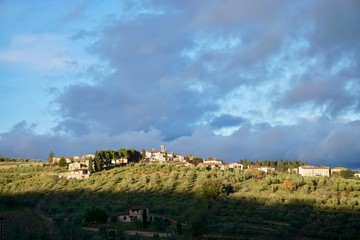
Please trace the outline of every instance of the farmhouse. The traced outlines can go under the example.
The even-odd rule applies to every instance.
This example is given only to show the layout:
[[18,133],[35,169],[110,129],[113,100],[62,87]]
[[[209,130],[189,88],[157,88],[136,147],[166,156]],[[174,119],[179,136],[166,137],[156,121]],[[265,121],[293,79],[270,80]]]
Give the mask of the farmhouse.
[[173,161],[182,162],[186,162],[185,158],[184,157],[184,156],[177,154],[174,153],[173,156],[174,156]]
[[260,166],[262,167],[257,167],[257,169],[266,173],[271,173],[275,172],[275,168],[267,166]]
[[185,161],[183,156],[178,155],[178,156],[173,152],[168,152],[165,145],[161,145],[161,150],[155,150],[154,148],[150,150],[145,151],[145,159],[152,162],[160,162],[175,161],[179,161],[183,162]]
[[82,163],[75,162],[69,164],[69,172],[64,173],[60,173],[57,175],[61,178],[62,177],[64,177],[68,179],[74,178],[79,179],[84,179],[89,178],[90,174],[89,170],[88,172],[88,167],[87,165]]
[[313,177],[318,176],[325,176],[329,177],[330,175],[330,168],[326,166],[300,166],[299,169],[299,174],[302,176],[309,176]]
[[117,165],[124,165],[128,164],[128,159],[124,158],[120,158],[122,159],[115,159],[111,160],[111,163]]
[[349,170],[349,169],[342,167],[334,167],[336,168],[331,168],[331,175],[333,175],[335,173],[339,174],[343,171],[345,171]]
[[85,164],[77,162],[73,162],[75,163],[71,163],[68,165],[69,171],[73,171],[79,169],[87,170],[88,168],[89,167]]
[[243,170],[243,165],[238,163],[230,163],[229,165],[228,163],[228,168],[231,169],[238,169]]
[[150,209],[143,206],[134,206],[130,208],[128,212],[118,214],[118,221],[123,222],[128,222],[139,221],[143,222],[143,218],[145,217],[147,218],[146,220],[150,222],[154,221],[155,217],[156,216],[151,215],[149,210]]
[[271,173],[275,172],[275,168],[267,166],[260,166],[250,165],[249,164],[248,169],[252,169],[252,170],[256,169],[260,171],[262,171],[266,173]]
[[201,163],[197,164],[196,168],[197,167],[198,168],[215,169],[219,169],[224,170],[225,168],[225,164],[220,160],[206,160]]
[[166,153],[162,153],[162,152],[158,150],[153,149],[151,150],[147,150],[145,153],[146,159],[150,159],[148,160],[153,161],[165,162],[166,160],[164,154]]
[[74,169],[74,170],[70,172],[71,173],[67,175],[68,180],[69,178],[84,179],[89,178],[90,174],[90,172],[86,169]]

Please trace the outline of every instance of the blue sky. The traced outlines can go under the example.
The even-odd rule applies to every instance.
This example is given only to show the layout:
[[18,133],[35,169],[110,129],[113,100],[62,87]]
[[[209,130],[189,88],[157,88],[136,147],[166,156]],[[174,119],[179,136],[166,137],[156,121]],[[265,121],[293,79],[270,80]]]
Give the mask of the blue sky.
[[46,159],[51,149],[57,155],[78,155],[94,152],[98,149],[117,149],[123,147],[139,149],[159,148],[160,144],[166,143],[167,149],[182,154],[190,153],[205,158],[212,156],[231,162],[241,159],[257,160],[268,159],[299,159],[314,164],[360,168],[360,32],[360,2],[355,0],[303,1],[233,1],[229,0],[189,1],[144,0],[102,1],[48,1],[0,0],[0,107],[2,111],[0,122],[0,155],[5,156]]

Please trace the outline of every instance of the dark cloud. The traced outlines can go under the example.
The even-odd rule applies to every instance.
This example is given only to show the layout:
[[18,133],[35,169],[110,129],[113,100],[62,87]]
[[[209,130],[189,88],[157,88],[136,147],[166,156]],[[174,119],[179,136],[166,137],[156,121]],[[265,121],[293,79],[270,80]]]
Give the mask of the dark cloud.
[[91,130],[89,126],[90,125],[83,121],[78,121],[74,119],[67,119],[69,120],[65,120],[58,124],[53,130],[58,133],[66,133],[72,136],[82,136],[86,134],[89,134]]
[[51,151],[48,149],[60,150],[58,146],[63,145],[63,142],[58,140],[62,137],[56,137],[49,135],[44,136],[36,134],[34,130],[35,125],[28,125],[27,121],[22,121],[14,126],[11,131],[4,133],[0,133],[0,153],[2,156],[19,157],[26,158],[45,159],[44,155],[48,154]]
[[[214,101],[239,85],[242,80],[238,78],[239,72],[234,66],[242,50],[231,47],[227,41],[233,35],[236,40],[237,34],[229,34],[229,30],[211,29],[202,30],[203,22],[198,27],[195,23],[197,17],[203,14],[202,4],[176,6],[178,11],[171,11],[169,4],[166,4],[167,13],[159,14],[147,14],[138,16],[130,21],[118,20],[110,21],[104,29],[101,38],[88,50],[106,60],[115,71],[96,86],[77,85],[68,87],[58,99],[61,109],[60,113],[67,123],[61,123],[60,129],[68,127],[70,132],[78,132],[72,123],[81,121],[92,126],[96,125],[113,132],[148,129],[152,127],[160,129],[168,140],[181,136],[190,134],[193,124],[202,117],[204,113],[216,111],[218,107]],[[265,46],[264,39],[254,45],[255,39],[267,27],[261,27],[253,36],[244,34],[251,40],[247,44],[251,45],[250,50],[245,46],[246,52],[255,51],[254,60],[266,55],[273,46]],[[245,7],[254,11],[254,18],[259,18],[267,7],[258,7],[253,5]],[[183,56],[184,51],[196,51],[200,46],[196,58],[191,60]],[[242,11],[242,5],[232,6],[230,0],[224,10],[224,17],[227,10],[235,8]],[[270,35],[276,35],[275,45],[279,46],[279,40],[283,37],[271,30]],[[215,7],[211,5],[208,14],[213,15],[218,13]],[[203,89],[197,91],[190,87],[203,84]],[[199,21],[214,24],[203,15],[204,20]],[[263,36],[262,39],[267,38],[266,44],[271,42],[270,36]],[[199,40],[206,42],[205,47],[196,43]],[[249,53],[246,57],[241,57],[242,61],[248,61]],[[248,17],[240,15],[240,22]],[[235,30],[233,25],[227,28]],[[250,24],[250,19],[245,25]]]
[[295,125],[288,126],[284,125],[272,126],[268,124],[243,124],[238,131],[229,136],[221,136],[213,134],[213,129],[209,126],[197,126],[189,136],[183,136],[171,141],[165,141],[160,130],[152,129],[145,131],[128,131],[111,135],[101,132],[94,132],[75,138],[36,134],[32,129],[35,126],[29,126],[25,121],[18,124],[9,132],[0,134],[0,153],[4,156],[8,155],[13,157],[36,158],[46,159],[50,150],[61,155],[79,155],[87,153],[93,153],[98,149],[117,149],[123,147],[142,149],[158,148],[161,144],[165,143],[168,149],[184,155],[189,153],[205,158],[212,156],[220,158],[228,162],[233,162],[242,159],[256,160],[271,159],[299,159],[315,165],[344,166],[354,169],[359,168],[358,159],[360,152],[360,144],[358,140],[360,136],[360,121],[344,123],[334,121],[324,117],[305,121]]
[[245,124],[236,132],[230,136],[222,136],[214,135],[211,128],[207,127],[198,127],[191,136],[178,138],[177,140],[169,144],[169,148],[176,148],[180,151],[186,152],[188,151],[205,158],[209,156],[216,156],[229,162],[233,162],[242,159],[256,160],[269,159],[299,159],[315,165],[344,166],[351,168],[359,168],[358,162],[360,150],[360,145],[356,139],[360,136],[360,122],[356,121],[345,124],[331,121],[327,118],[319,118],[289,126],[271,126],[267,124],[253,125]]
[[289,90],[285,94],[280,97],[280,107],[292,108],[302,106],[310,103],[319,108],[323,108],[325,113],[331,116],[336,117],[347,112],[356,110],[359,105],[358,90],[357,90],[360,74],[360,32],[357,30],[360,25],[360,13],[359,15],[360,3],[357,1],[343,1],[333,0],[326,3],[319,1],[314,2],[307,7],[304,13],[304,24],[307,28],[300,37],[305,40],[308,45],[304,50],[297,53],[296,57],[303,60],[304,65],[309,64],[306,70],[301,75],[297,75],[292,79]]
[[218,117],[212,120],[210,124],[212,126],[216,128],[231,127],[238,126],[244,122],[245,120],[245,119],[228,114],[223,114]]
[[360,6],[360,2],[355,0],[344,1],[338,0],[332,0],[325,3],[321,1],[317,1],[314,8],[310,10],[312,15],[313,21],[312,31],[309,32],[312,45],[311,52],[320,52],[326,55],[328,61],[335,61],[345,52],[350,53],[354,51],[359,53],[360,40],[360,33],[358,30],[360,22],[360,16],[359,12]]
[[37,134],[34,129],[37,125],[29,125],[26,121],[22,121],[14,126],[9,132],[0,133],[0,156],[9,156],[15,158],[19,157],[24,158],[39,159],[46,160],[51,150],[58,156],[71,156],[92,153],[99,149],[117,149],[122,148],[149,149],[158,146],[163,143],[163,137],[159,131],[151,128],[149,131],[129,131],[112,135],[98,131],[75,137],[76,138],[57,134]]
[[204,111],[210,111],[215,109],[215,105],[204,101],[201,94],[186,90],[180,83],[178,87],[171,80],[163,79],[159,82],[154,82],[147,86],[146,82],[143,82],[145,90],[140,86],[138,87],[124,83],[120,80],[114,79],[109,79],[98,85],[92,86],[83,84],[70,87],[58,98],[57,102],[61,105],[60,109],[60,113],[66,120],[60,124],[60,129],[66,132],[66,128],[71,132],[79,133],[78,124],[72,123],[80,123],[82,130],[94,130],[101,129],[110,134],[117,134],[121,132],[131,130],[138,131],[143,130],[147,131],[153,127],[161,130],[168,140],[183,135],[191,134],[191,124],[201,117]]
[[283,96],[280,105],[290,108],[294,108],[299,107],[305,104],[313,104],[316,106],[321,106],[324,108],[324,112],[332,116],[337,116],[350,110],[354,109],[359,102],[359,98],[348,90],[346,82],[344,83],[347,79],[336,78],[332,79],[330,75],[329,78],[323,79],[311,79],[303,80],[299,82]]

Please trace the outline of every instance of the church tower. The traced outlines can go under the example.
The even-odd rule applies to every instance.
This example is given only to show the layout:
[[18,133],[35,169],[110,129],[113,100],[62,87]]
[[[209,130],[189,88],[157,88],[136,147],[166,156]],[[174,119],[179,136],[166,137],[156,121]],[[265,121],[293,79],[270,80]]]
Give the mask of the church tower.
[[166,152],[166,147],[163,143],[161,146],[161,152],[164,152],[162,153]]

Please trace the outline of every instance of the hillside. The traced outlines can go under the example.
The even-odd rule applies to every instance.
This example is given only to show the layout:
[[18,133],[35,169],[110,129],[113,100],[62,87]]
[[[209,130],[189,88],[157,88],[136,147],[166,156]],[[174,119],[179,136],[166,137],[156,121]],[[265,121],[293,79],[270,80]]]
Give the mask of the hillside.
[[[179,239],[203,236],[209,239],[228,237],[241,238],[245,237],[274,239],[279,238],[313,238],[328,239],[337,238],[354,239],[360,235],[360,181],[356,179],[328,178],[305,178],[294,174],[276,173],[266,176],[259,172],[233,170],[235,171],[202,170],[180,166],[153,164],[135,164],[95,173],[88,179],[82,180],[57,178],[56,174],[60,169],[50,166],[38,166],[4,169],[0,169],[0,188],[1,200],[0,217],[13,206],[35,209],[37,205],[46,216],[54,220],[54,236],[68,236],[89,237],[88,233],[80,231],[87,210],[96,208],[105,210],[111,218],[135,205],[147,206],[152,213],[184,223],[183,234],[174,236]],[[205,186],[215,182],[221,183],[216,195],[206,195]],[[173,231],[173,226],[164,225],[162,231]],[[69,225],[72,229],[69,233]],[[60,234],[64,230],[66,234]]]

